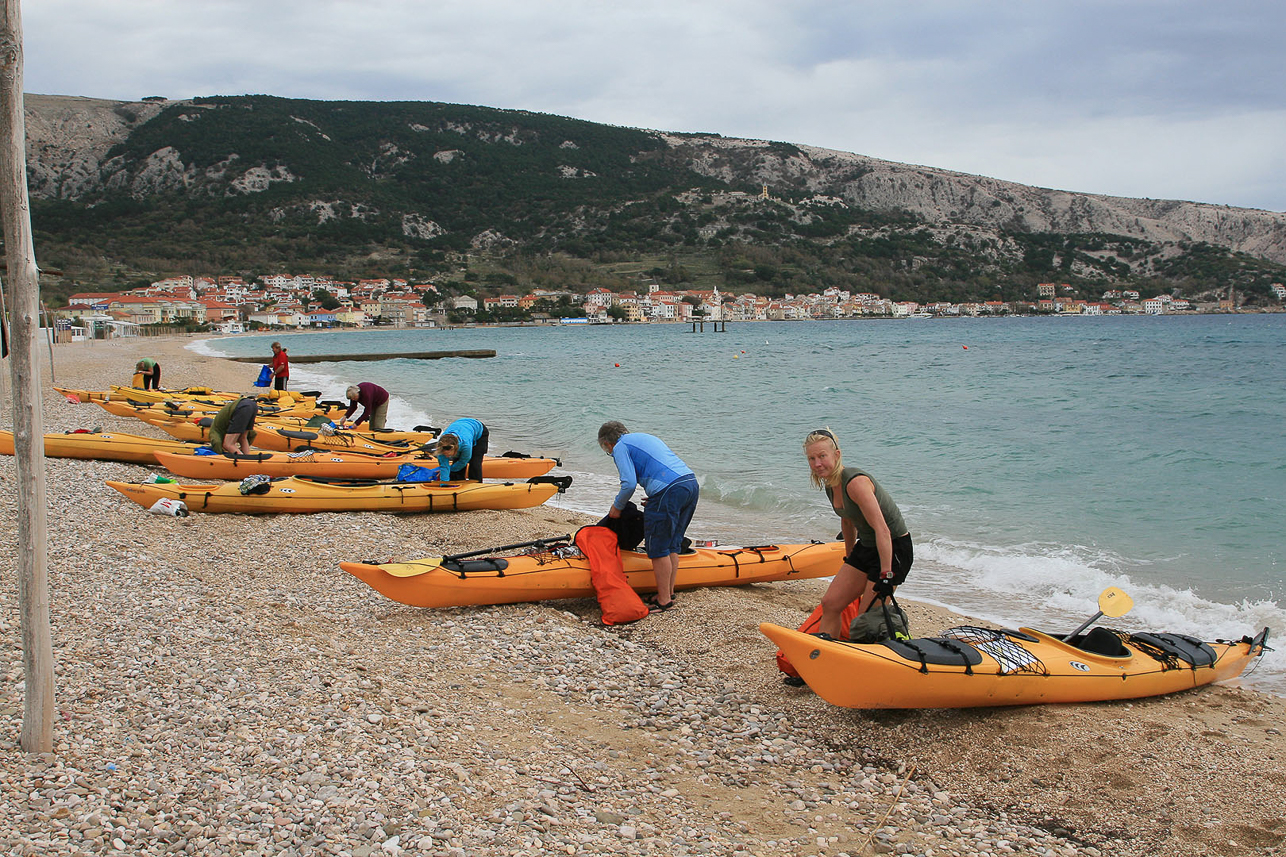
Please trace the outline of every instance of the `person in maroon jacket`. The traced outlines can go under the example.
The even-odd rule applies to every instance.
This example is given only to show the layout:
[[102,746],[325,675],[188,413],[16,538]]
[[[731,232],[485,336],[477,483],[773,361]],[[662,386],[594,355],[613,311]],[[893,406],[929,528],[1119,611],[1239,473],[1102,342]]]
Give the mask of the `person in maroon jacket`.
[[[347,388],[346,395],[350,402],[341,423],[342,427],[355,427],[369,420],[370,429],[379,430],[385,428],[388,407],[389,393],[383,388],[368,381]],[[360,405],[363,409],[362,413],[350,423],[348,419]]]

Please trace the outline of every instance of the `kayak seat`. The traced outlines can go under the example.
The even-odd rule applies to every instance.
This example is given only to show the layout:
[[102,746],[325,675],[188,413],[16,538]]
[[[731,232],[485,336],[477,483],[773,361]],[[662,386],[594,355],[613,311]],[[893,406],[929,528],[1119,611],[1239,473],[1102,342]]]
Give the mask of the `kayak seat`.
[[1071,643],[1077,648],[1090,653],[1111,657],[1126,657],[1130,654],[1117,634],[1107,628],[1097,627]]
[[204,417],[199,420],[196,424],[201,427],[207,429],[211,427],[213,422],[213,417]]
[[879,643],[905,659],[923,665],[931,664],[935,665],[972,667],[981,663],[983,659],[981,653],[972,645],[956,640],[944,637],[935,637],[904,640],[885,640]]
[[278,429],[278,434],[294,439],[310,441],[317,440],[319,436],[317,433],[313,432],[300,431],[287,429]]
[[[1216,659],[1215,651],[1203,641],[1186,635],[1169,633],[1137,633],[1130,636],[1130,643],[1140,643],[1143,650],[1161,660],[1168,658],[1176,658],[1193,667],[1212,665]],[[1153,650],[1160,650],[1161,656],[1156,655]]]
[[508,560],[504,558],[488,558],[465,560],[458,560],[444,559],[439,567],[451,572],[462,574],[485,572],[503,572],[508,566]]

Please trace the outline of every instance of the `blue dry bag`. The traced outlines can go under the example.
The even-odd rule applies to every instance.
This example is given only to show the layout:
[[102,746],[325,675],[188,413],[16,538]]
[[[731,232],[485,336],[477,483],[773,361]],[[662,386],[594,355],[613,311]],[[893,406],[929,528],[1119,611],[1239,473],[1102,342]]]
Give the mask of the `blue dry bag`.
[[261,367],[261,371],[258,378],[254,383],[254,386],[261,387],[267,387],[271,384],[272,375],[271,368],[266,364]]
[[398,482],[425,482],[436,481],[438,477],[439,468],[435,467],[430,468],[407,463],[400,466],[396,478]]

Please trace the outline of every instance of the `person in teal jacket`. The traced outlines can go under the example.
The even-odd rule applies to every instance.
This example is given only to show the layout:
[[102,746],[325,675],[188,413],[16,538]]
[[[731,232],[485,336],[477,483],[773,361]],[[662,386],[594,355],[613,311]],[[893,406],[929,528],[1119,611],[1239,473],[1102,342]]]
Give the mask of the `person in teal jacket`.
[[440,479],[444,483],[452,479],[482,480],[482,462],[489,445],[489,431],[481,421],[471,418],[462,418],[454,421],[447,426],[437,440],[436,454],[440,470]]

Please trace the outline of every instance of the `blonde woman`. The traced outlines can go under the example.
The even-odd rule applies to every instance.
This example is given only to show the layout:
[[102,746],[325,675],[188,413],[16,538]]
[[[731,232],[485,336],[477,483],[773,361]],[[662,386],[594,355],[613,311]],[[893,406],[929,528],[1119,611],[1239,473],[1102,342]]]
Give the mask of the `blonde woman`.
[[827,428],[808,433],[803,445],[813,484],[823,490],[832,508],[839,517],[846,550],[846,558],[823,597],[818,632],[841,638],[841,614],[849,604],[860,598],[859,614],[864,613],[877,599],[883,599],[905,580],[913,560],[912,540],[900,511],[886,491],[864,469],[843,466],[841,449],[833,432]]

